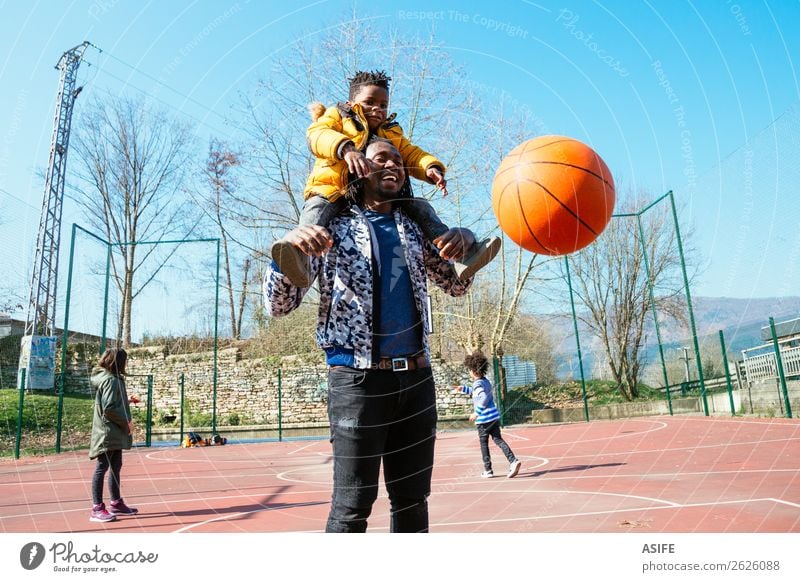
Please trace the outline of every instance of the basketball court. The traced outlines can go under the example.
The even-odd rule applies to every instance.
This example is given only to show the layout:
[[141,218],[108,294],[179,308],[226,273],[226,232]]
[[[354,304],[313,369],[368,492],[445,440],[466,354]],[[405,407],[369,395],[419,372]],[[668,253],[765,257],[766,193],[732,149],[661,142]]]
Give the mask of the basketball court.
[[[730,419],[687,416],[644,418],[572,424],[506,427],[504,436],[524,466],[515,479],[504,478],[507,463],[497,448],[490,444],[496,476],[492,479],[480,479],[482,464],[475,430],[439,432],[430,506],[432,532],[663,532],[710,533],[800,532],[800,422],[784,419]],[[332,462],[328,440],[246,443],[187,449],[175,447],[138,448],[125,453],[121,489],[127,504],[138,507],[141,514],[106,524],[89,522],[90,482],[95,463],[82,452],[0,462],[0,531],[7,533],[136,532],[319,532],[324,528],[331,492]],[[371,532],[388,532],[388,504],[383,487],[368,526]]]

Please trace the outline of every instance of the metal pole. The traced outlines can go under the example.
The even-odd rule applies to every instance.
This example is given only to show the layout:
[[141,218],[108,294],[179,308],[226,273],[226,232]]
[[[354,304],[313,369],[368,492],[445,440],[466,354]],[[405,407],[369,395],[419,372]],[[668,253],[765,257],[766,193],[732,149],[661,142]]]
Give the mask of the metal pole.
[[184,373],[180,373],[180,437],[179,444],[183,442],[184,434],[184,398],[185,382]]
[[572,314],[577,347],[577,356],[578,356],[581,381],[582,395],[584,406],[584,412],[585,420],[589,422],[588,400],[587,398],[584,372],[577,319],[573,292],[569,267],[568,256],[564,257],[571,304]]
[[671,399],[670,390],[660,330],[657,314],[656,304],[651,273],[649,266],[648,251],[644,242],[645,236],[640,214],[636,215],[639,229],[641,245],[642,249],[652,311],[654,320],[654,324],[658,343],[664,382],[668,403],[669,414],[673,416],[673,411]]
[[769,321],[775,353],[781,388],[787,418],[792,418],[792,414],[790,402],[788,395],[787,386],[779,345],[777,339],[776,331],[773,317],[769,317]]
[[505,404],[503,397],[502,389],[503,375],[501,371],[501,360],[495,355],[493,358],[493,370],[495,381],[494,385],[497,395],[497,400],[500,406],[499,409],[501,426],[504,426],[503,421],[505,414]]
[[216,273],[215,310],[214,337],[213,362],[213,401],[212,424],[212,434],[216,434],[217,397],[217,376],[218,338],[218,322],[219,300],[220,261],[220,240],[217,239]]
[[23,368],[21,371],[21,382],[19,392],[19,402],[15,448],[15,459],[19,459],[20,455],[20,447],[22,432],[23,413],[24,401],[24,396],[26,380],[25,375],[27,371]]
[[65,302],[65,311],[63,331],[61,367],[59,378],[56,438],[56,453],[60,453],[63,411],[63,401],[65,385],[66,364],[69,321],[69,315],[71,296],[71,286],[74,262],[74,255],[76,232],[76,225],[74,222],[72,226],[70,249],[67,286]]
[[280,368],[278,370],[278,440],[282,442],[282,372]]
[[147,375],[147,394],[146,423],[146,437],[145,444],[147,447],[151,447],[152,435],[152,417],[153,409],[152,405],[153,393],[153,375]]
[[111,253],[111,245],[107,242],[107,257],[105,277],[105,284],[104,299],[103,314],[102,331],[101,342],[99,350],[100,355],[104,354],[106,343],[107,321],[108,310],[109,290],[110,273]]
[[689,359],[688,352],[689,348],[685,347],[679,348],[679,349],[683,350],[684,355],[680,359],[684,362],[685,374],[685,381],[688,386],[690,379]]
[[709,411],[701,359],[700,351],[692,305],[688,276],[686,270],[685,259],[682,242],[673,193],[670,190],[668,193],[670,201],[681,265],[687,301],[687,305],[691,327],[701,391],[701,395],[705,416],[709,416]]
[[719,334],[723,363],[726,379],[727,389],[729,397],[729,401],[731,410],[731,415],[735,417],[735,408],[732,393],[732,386],[729,368],[726,351],[726,347],[724,339],[723,330],[719,330]]

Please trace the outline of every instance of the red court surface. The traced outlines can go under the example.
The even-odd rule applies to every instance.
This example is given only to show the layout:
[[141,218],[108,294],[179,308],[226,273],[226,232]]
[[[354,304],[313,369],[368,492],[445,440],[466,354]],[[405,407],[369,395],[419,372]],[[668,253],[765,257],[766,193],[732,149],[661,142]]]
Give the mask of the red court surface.
[[[439,432],[430,508],[432,532],[655,532],[710,533],[800,532],[800,421],[783,419],[733,419],[686,416],[644,418],[558,425],[507,427],[502,433],[524,465],[516,479],[505,479],[507,464],[499,450],[490,443],[495,472],[503,476],[483,480],[477,433],[473,430]],[[332,467],[329,444],[325,439],[183,449],[175,447],[139,448],[125,453],[121,490],[127,504],[138,507],[141,514],[106,524],[89,523],[89,487],[94,465],[83,452],[0,462],[0,532],[161,532],[322,532],[329,507]],[[369,523],[369,532],[388,532],[388,504],[383,487]]]

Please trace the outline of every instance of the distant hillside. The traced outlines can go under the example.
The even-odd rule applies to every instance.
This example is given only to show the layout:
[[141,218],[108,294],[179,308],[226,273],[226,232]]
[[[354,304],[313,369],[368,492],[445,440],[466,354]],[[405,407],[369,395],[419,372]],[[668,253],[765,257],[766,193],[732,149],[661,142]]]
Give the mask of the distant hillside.
[[[745,299],[705,297],[693,298],[693,308],[698,337],[718,343],[718,331],[722,329],[729,351],[737,351],[762,344],[761,328],[767,326],[770,315],[778,322],[800,317],[800,297],[792,297]],[[662,340],[665,344],[684,343],[692,337],[688,327],[681,328],[674,325],[661,325]]]
[[[771,315],[776,323],[800,317],[800,297],[741,299],[722,297],[692,297],[696,328],[701,349],[719,350],[719,329],[723,330],[727,350],[731,357],[741,357],[741,350],[763,344],[761,337],[761,328],[768,325],[768,320]],[[577,372],[576,349],[571,316],[565,315],[551,320],[553,334],[560,357],[559,376],[574,376]],[[675,347],[692,347],[690,328],[677,326],[674,322],[660,321],[660,331],[665,349],[674,354]],[[592,369],[596,358],[601,355],[596,341],[587,330],[581,329],[581,344],[584,361],[584,368],[587,372]],[[654,327],[648,321],[647,338],[647,360],[655,362],[659,356]]]

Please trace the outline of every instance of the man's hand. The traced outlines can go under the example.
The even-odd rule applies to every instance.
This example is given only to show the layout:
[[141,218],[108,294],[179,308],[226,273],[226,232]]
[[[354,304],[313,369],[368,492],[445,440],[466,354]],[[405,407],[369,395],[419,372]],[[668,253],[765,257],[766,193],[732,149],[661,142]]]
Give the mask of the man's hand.
[[452,386],[452,392],[455,394],[463,394],[463,392],[461,388],[461,386]]
[[133,420],[129,420],[131,421],[128,421],[128,434],[132,434],[133,432],[134,425]]
[[319,256],[325,253],[332,246],[333,241],[328,230],[323,227],[316,225],[301,225],[290,231],[284,236],[284,240],[297,247],[304,253],[308,255]]
[[475,243],[475,238],[473,234],[469,229],[463,228],[452,228],[432,241],[440,251],[440,255],[444,260],[457,259],[461,259],[469,248]]
[[427,177],[431,180],[434,185],[442,191],[442,194],[445,198],[448,194],[447,187],[447,182],[445,178],[440,169],[435,166],[432,166],[426,170]]
[[469,421],[472,422],[474,422],[477,418],[477,414],[473,413],[469,416]]
[[363,153],[355,149],[352,143],[345,145],[342,156],[347,164],[349,172],[360,178],[365,178],[370,172],[370,168],[367,159]]

